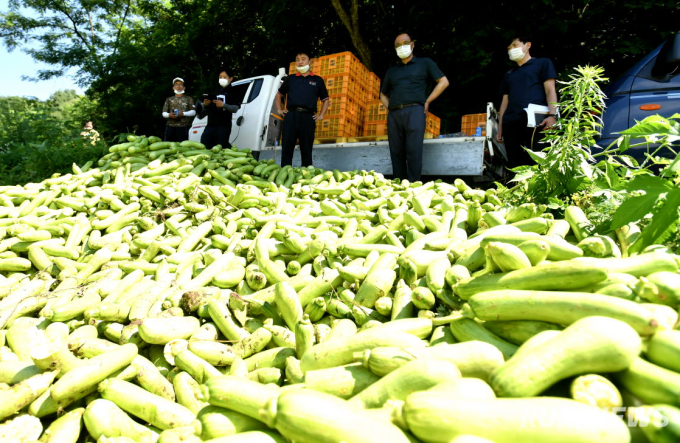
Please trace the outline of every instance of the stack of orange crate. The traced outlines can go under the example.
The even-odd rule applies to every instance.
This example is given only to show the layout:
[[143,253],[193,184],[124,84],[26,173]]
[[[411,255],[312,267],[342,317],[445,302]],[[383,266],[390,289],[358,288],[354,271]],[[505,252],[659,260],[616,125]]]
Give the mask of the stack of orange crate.
[[387,110],[379,99],[371,99],[368,103],[363,133],[364,136],[378,136],[387,134]]
[[380,80],[378,76],[372,72],[368,72],[367,91],[367,102],[379,98],[380,88]]
[[316,138],[330,137],[352,137],[361,135],[365,117],[367,91],[366,86],[369,72],[358,59],[350,52],[344,52],[320,57],[314,72],[323,78],[331,100],[331,104],[325,115],[323,120],[317,123]]
[[426,121],[425,138],[437,138],[440,134],[440,118],[428,112],[426,115]]
[[470,136],[474,135],[477,127],[482,127],[482,135],[485,136],[486,134],[486,113],[481,114],[474,114],[464,115],[462,118],[462,122],[461,131]]

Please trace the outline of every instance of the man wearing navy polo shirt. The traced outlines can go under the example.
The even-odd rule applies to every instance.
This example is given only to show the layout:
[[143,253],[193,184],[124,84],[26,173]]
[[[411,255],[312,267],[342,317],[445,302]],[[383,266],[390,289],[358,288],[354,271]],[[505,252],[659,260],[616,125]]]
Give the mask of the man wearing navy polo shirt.
[[[538,144],[543,138],[542,130],[553,126],[556,122],[556,110],[557,96],[555,84],[556,72],[552,62],[546,58],[532,58],[529,52],[531,45],[530,39],[526,37],[515,37],[507,48],[509,58],[518,65],[506,73],[501,86],[502,101],[499,114],[499,129],[497,133],[497,141],[504,143],[508,158],[508,167],[512,168],[523,165],[529,165],[534,163],[530,156],[522,147],[526,147],[532,150],[540,149]],[[535,104],[549,107],[549,115],[535,128],[527,127],[527,113],[523,110],[530,104]]]
[[[282,128],[282,146],[281,167],[291,165],[296,142],[299,138],[301,155],[301,163],[303,167],[312,165],[312,152],[316,126],[316,122],[322,120],[330,104],[329,96],[323,79],[313,73],[310,69],[310,57],[306,52],[301,52],[296,55],[296,68],[298,72],[285,78],[275,98],[275,105],[278,113],[284,117]],[[317,114],[317,103],[319,99],[323,103],[321,111]],[[283,109],[282,98],[287,96],[287,109]]]
[[[423,143],[426,121],[426,115],[430,103],[438,97],[448,86],[449,82],[435,62],[428,58],[415,57],[413,54],[414,42],[408,34],[400,34],[395,41],[395,50],[401,61],[388,69],[381,87],[380,100],[389,111],[387,124],[388,138],[394,178],[407,179],[411,182],[420,180],[422,169]],[[437,84],[428,97],[426,93],[428,80],[434,80]]]

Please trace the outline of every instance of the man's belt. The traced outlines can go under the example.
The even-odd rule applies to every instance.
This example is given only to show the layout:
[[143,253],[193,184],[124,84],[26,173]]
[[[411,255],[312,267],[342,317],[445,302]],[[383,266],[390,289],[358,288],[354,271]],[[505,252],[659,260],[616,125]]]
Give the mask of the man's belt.
[[405,104],[389,107],[388,108],[389,111],[393,111],[408,107],[415,106],[423,106],[419,103],[413,103],[409,104]]
[[314,114],[315,112],[309,109],[301,107],[292,107],[289,111],[301,112],[303,113]]

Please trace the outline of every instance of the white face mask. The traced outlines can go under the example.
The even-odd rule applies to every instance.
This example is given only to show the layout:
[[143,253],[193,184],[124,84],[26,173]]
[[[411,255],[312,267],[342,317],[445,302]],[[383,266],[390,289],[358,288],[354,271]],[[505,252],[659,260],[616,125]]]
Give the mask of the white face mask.
[[401,45],[403,46],[399,46],[396,50],[396,52],[399,58],[403,59],[407,58],[412,54],[412,50],[410,45]]
[[508,51],[508,53],[510,60],[517,62],[523,59],[525,55],[525,53],[523,52],[521,47],[517,48],[512,48],[512,49]]
[[308,65],[302,66],[296,66],[296,68],[299,72],[303,74],[307,72],[309,69],[309,63]]
[[176,95],[180,95],[184,94],[185,91],[184,90],[178,91],[173,89],[173,90]]
[[229,84],[229,80],[227,79],[220,78],[219,80],[219,84],[223,87],[225,87]]

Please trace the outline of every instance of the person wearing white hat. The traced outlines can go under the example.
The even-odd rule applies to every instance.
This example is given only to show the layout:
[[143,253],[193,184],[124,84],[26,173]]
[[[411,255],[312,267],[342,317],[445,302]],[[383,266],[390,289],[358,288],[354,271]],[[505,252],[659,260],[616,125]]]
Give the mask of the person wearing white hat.
[[196,114],[195,106],[193,99],[185,94],[184,80],[179,77],[173,78],[173,87],[174,95],[167,98],[164,104],[162,112],[163,117],[167,119],[165,134],[165,141],[169,141],[180,142],[188,140],[189,132],[193,118]]

